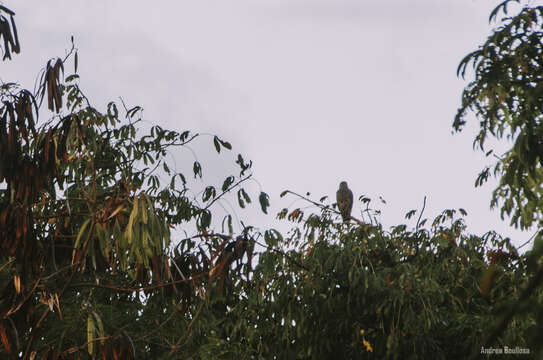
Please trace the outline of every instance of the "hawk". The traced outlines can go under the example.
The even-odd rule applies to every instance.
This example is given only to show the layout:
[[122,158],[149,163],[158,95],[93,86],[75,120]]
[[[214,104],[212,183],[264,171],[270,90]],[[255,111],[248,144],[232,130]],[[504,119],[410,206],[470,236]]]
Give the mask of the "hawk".
[[346,181],[342,181],[339,186],[339,188],[336,194],[337,205],[340,213],[343,219],[346,223],[351,218],[351,214],[353,203],[353,195],[352,191],[348,187]]

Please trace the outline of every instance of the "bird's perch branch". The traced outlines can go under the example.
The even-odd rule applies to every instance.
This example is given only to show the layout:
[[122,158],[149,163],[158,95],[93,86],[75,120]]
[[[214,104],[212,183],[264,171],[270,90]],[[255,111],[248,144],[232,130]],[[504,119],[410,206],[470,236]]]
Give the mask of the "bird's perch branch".
[[[286,190],[282,193],[285,194],[290,193],[324,210],[330,210],[336,214],[341,216],[341,212],[337,210],[332,207],[333,206],[323,204],[312,200],[305,196],[299,194],[295,192],[288,190]],[[349,220],[352,220],[361,226],[367,225],[366,223],[358,219],[351,215],[350,214]]]

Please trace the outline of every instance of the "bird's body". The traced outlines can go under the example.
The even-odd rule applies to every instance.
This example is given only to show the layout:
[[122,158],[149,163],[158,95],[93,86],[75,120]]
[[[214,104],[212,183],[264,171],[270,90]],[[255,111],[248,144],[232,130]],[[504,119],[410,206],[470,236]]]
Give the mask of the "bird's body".
[[337,205],[342,217],[345,222],[350,220],[353,203],[353,194],[351,190],[347,187],[347,182],[343,181],[339,184],[339,188],[336,194]]

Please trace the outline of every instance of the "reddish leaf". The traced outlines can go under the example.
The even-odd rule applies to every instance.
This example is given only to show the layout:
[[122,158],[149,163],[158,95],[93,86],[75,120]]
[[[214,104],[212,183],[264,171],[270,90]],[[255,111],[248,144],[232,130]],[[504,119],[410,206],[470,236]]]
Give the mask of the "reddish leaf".
[[0,323],[0,334],[3,345],[7,352],[7,353],[11,355],[12,353],[11,347],[7,337],[7,334],[4,327],[2,323]]

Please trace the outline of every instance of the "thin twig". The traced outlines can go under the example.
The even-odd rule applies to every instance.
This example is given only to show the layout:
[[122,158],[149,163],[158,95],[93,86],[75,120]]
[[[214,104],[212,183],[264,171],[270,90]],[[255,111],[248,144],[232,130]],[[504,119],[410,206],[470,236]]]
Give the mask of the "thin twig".
[[288,190],[286,190],[283,194],[290,193],[301,198],[302,199],[307,201],[322,209],[329,209],[336,213],[336,214],[340,214],[340,212],[332,208],[331,206],[327,205],[323,205],[322,203],[318,203],[304,196],[292,191]]
[[144,339],[159,331],[165,324],[171,320],[176,313],[175,311],[172,311],[170,315],[161,323],[154,329],[148,333],[141,336],[133,340],[135,341],[139,341]]
[[14,258],[10,260],[0,267],[0,271],[2,271],[4,267],[15,261],[15,258]]
[[[328,205],[324,205],[320,203],[318,203],[304,196],[289,190],[286,190],[285,193],[290,193],[302,199],[307,201],[320,208],[324,210],[330,210],[335,213],[339,215],[342,215],[339,211]],[[350,214],[350,219],[355,221],[357,224],[362,226],[367,224],[362,221],[358,219],[351,215]]]
[[59,269],[56,271],[47,276],[42,278],[42,280],[47,280],[53,277],[59,273],[78,265],[79,263],[78,261],[77,263],[71,264]]
[[[45,318],[50,311],[50,307],[47,307],[36,325],[32,327],[32,330],[30,339],[25,350],[25,352],[23,358],[29,358],[30,353],[29,353],[32,345],[35,339],[36,335],[37,332]],[[73,271],[69,278],[66,282],[64,286],[59,293],[59,298],[61,298],[73,279],[77,271]],[[36,284],[41,280],[39,278]],[[34,289],[33,289],[31,293],[34,293]]]
[[71,55],[74,51],[76,51],[74,42],[73,41],[73,36],[72,38],[71,49],[68,51],[66,55],[62,61],[62,63],[65,63],[67,60]]
[[168,286],[180,283],[188,282],[201,277],[208,274],[207,272],[205,272],[192,276],[192,277],[174,281],[155,285],[148,286],[144,286],[132,288],[122,288],[110,285],[99,284],[93,283],[76,283],[70,286],[75,287],[88,287],[109,289],[114,290],[120,292],[132,292],[145,291],[152,290]]
[[109,339],[113,337],[111,336],[105,336],[101,337],[98,337],[86,342],[78,347],[78,350],[73,350],[76,348],[74,347],[70,348],[59,355],[67,355],[72,353],[76,351],[79,351],[83,349],[89,345],[91,343],[99,341],[104,341]]
[[18,311],[22,306],[30,297],[30,296],[34,294],[34,291],[40,282],[42,278],[38,278],[34,284],[30,292],[28,292],[26,296],[24,298],[17,306],[13,307],[9,310],[7,312],[4,316],[5,317],[9,316],[14,313]]
[[17,329],[12,319],[8,316],[5,318],[7,318],[12,326],[15,335],[17,351],[19,351],[20,347],[20,345],[18,333]]
[[543,230],[539,229],[528,239],[528,240],[517,248],[517,251],[532,241],[539,232]]
[[350,220],[354,220],[357,224],[361,226],[365,226],[367,224],[362,221],[358,219],[351,215],[350,216]]
[[170,351],[170,355],[176,352],[181,341],[187,336],[191,329],[195,321],[198,317],[203,307],[204,303],[204,301],[202,301],[199,306],[196,312],[188,326],[185,332],[176,342],[172,347],[172,350]]
[[416,225],[415,232],[419,231],[418,230],[420,221],[425,209],[426,203],[426,196],[424,196],[423,205],[422,209],[419,215]]
[[292,263],[300,268],[309,272],[313,272],[309,268],[300,263],[296,260],[287,255],[284,251],[267,246],[269,245],[263,244],[252,238],[249,239],[254,242],[254,243],[263,247],[268,250],[275,252],[283,256],[288,261]]
[[205,206],[203,210],[206,210],[211,207],[211,205],[215,203],[218,200],[224,195],[236,187],[243,182],[247,180],[252,177],[252,174],[246,177],[241,179],[237,182],[224,191],[212,200],[209,204]]

